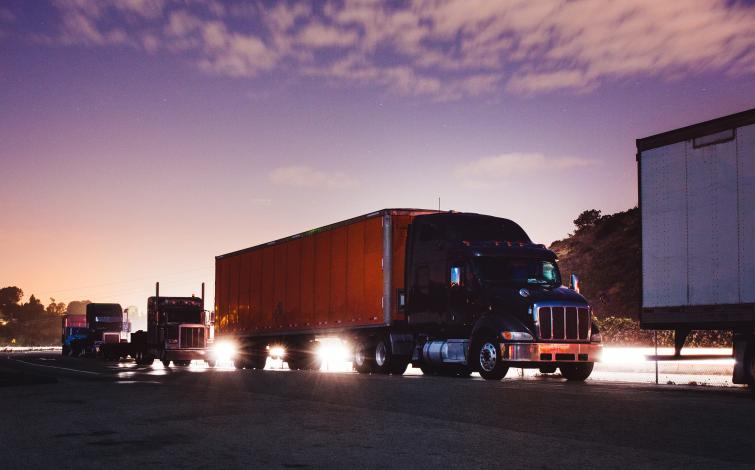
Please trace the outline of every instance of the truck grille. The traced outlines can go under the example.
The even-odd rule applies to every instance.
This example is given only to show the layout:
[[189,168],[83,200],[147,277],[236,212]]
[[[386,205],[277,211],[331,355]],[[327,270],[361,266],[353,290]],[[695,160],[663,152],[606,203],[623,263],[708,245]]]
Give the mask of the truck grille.
[[588,307],[572,307],[554,306],[552,307],[540,307],[538,311],[540,334],[541,340],[564,341],[588,341],[590,332],[590,315]]
[[118,333],[104,333],[103,336],[103,342],[108,344],[115,343],[119,343],[120,341],[120,334]]
[[204,328],[202,327],[180,327],[180,348],[205,348]]

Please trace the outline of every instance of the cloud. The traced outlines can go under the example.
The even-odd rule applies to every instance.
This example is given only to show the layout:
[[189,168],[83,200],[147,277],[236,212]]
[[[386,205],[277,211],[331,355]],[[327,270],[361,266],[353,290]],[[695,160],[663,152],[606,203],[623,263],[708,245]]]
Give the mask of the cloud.
[[341,171],[327,171],[317,170],[307,166],[299,165],[276,168],[269,173],[268,178],[271,183],[278,185],[302,188],[331,189],[344,189],[356,187],[358,184],[357,180],[346,173]]
[[672,80],[691,75],[709,73],[736,76],[755,73],[755,5],[727,0],[687,0],[680,2],[641,0],[626,2],[547,0],[413,0],[399,3],[364,0],[326,1],[317,8],[301,2],[252,2],[236,3],[153,0],[71,0],[54,2],[59,12],[58,31],[46,43],[80,44],[104,47],[118,45],[183,55],[204,72],[234,77],[254,77],[264,73],[317,77],[336,85],[376,86],[395,94],[443,100],[507,93],[529,95],[557,92],[586,93],[613,81],[639,77]]
[[482,189],[489,188],[500,181],[523,175],[529,175],[560,170],[574,169],[594,165],[594,161],[576,157],[556,157],[546,158],[543,154],[535,153],[509,153],[496,156],[482,158],[459,166],[454,169],[454,175],[466,187],[472,189]]

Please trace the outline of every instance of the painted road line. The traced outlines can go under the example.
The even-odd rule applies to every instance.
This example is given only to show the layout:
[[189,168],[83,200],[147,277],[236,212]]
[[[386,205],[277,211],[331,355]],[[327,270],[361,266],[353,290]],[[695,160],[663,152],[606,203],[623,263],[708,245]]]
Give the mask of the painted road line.
[[51,368],[63,370],[80,373],[96,375],[102,375],[101,373],[90,371],[86,371],[82,370],[63,367],[40,364],[31,362],[18,359],[14,359],[15,361],[39,367]]

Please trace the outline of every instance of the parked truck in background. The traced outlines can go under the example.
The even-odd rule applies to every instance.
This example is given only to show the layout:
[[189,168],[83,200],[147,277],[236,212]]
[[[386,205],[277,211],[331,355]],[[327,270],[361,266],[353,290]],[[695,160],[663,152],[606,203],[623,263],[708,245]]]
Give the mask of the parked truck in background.
[[62,355],[66,356],[71,355],[79,356],[83,350],[83,344],[89,337],[89,329],[87,328],[86,315],[65,314],[62,318]]
[[202,297],[168,297],[160,296],[159,283],[156,283],[156,295],[148,299],[147,331],[141,330],[131,334],[131,343],[121,345],[110,353],[110,357],[120,357],[127,355],[134,357],[138,365],[151,365],[155,359],[161,360],[166,367],[173,363],[178,366],[188,366],[192,360],[203,360],[213,367],[216,360],[208,353],[213,341],[211,314],[204,310],[204,282],[202,286]]
[[465,376],[476,370],[486,379],[500,380],[510,367],[537,368],[544,372],[560,371],[568,380],[586,380],[601,353],[600,334],[592,321],[589,303],[575,290],[563,286],[555,255],[542,245],[534,244],[522,228],[510,220],[478,214],[409,209],[387,209],[254,247],[216,257],[216,306],[218,337],[232,338],[240,348],[235,361],[236,368],[264,368],[270,347],[285,347],[287,364],[293,369],[318,368],[317,345],[321,339],[336,337],[349,343],[357,372],[402,374],[410,363],[428,374]]
[[83,317],[79,315],[65,315],[63,321],[63,351],[75,356],[96,357],[102,353],[103,344],[117,344],[126,340],[126,336],[130,330],[130,323],[124,317],[123,310],[119,304],[109,303],[91,303],[86,305],[86,313]]
[[640,139],[636,141],[642,233],[642,306],[640,318],[642,328],[671,330],[675,331],[675,354],[658,359],[680,359],[699,356],[682,356],[681,351],[687,336],[691,330],[733,330],[734,383],[755,385],[755,108],[747,111]]

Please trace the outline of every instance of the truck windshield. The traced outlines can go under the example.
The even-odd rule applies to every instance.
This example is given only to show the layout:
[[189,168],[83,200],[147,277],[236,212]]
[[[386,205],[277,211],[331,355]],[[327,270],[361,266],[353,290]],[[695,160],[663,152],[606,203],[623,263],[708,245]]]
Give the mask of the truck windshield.
[[473,264],[476,274],[482,281],[499,282],[514,285],[539,285],[555,287],[561,285],[560,273],[556,264],[550,261],[524,258],[484,257],[474,258]]
[[167,323],[192,323],[197,324],[202,323],[202,313],[200,309],[186,308],[178,308],[172,309],[168,308],[164,308],[167,318]]

